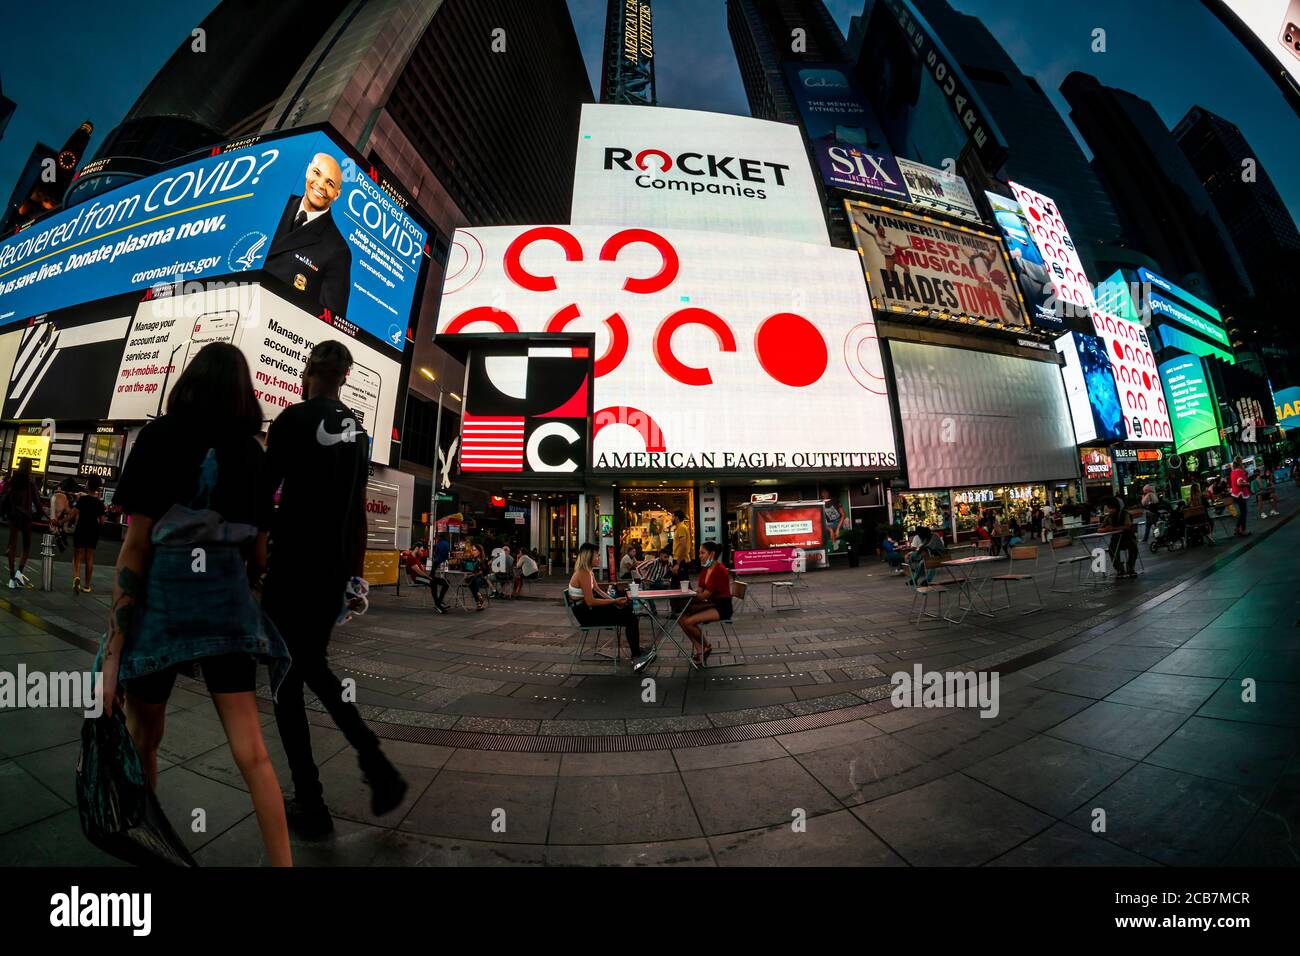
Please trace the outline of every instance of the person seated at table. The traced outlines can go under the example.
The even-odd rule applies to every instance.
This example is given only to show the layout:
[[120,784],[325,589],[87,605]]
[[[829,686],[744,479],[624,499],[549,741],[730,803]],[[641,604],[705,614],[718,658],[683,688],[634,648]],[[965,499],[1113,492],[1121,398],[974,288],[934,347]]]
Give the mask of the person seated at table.
[[896,574],[902,573],[903,556],[897,544],[889,535],[885,535],[881,542],[881,548],[884,553],[885,560],[887,561],[892,571]]
[[924,575],[926,585],[932,584],[937,572],[935,568],[926,569],[926,559],[946,556],[947,550],[941,535],[934,534],[927,526],[919,526],[909,544],[912,549],[908,556],[908,561],[910,572],[908,583],[914,585],[918,584]]
[[414,585],[425,585],[429,583],[430,576],[425,567],[418,549],[403,551],[402,560],[409,582]]
[[536,580],[539,575],[539,567],[536,561],[530,554],[527,549],[520,546],[518,560],[514,563],[512,598],[518,598],[521,593],[526,580]]
[[487,563],[481,547],[472,543],[466,545],[460,568],[466,575],[466,584],[469,588],[474,598],[477,611],[483,611],[486,606],[484,591],[488,590],[489,586],[487,578]]
[[715,542],[710,541],[701,543],[698,554],[701,570],[694,597],[680,620],[681,628],[691,641],[695,651],[692,660],[699,665],[706,664],[713,647],[704,640],[700,625],[711,622],[730,620],[733,612],[731,578],[730,573],[720,560],[720,546]]
[[644,558],[640,545],[633,542],[622,558],[619,565],[619,580],[639,581],[637,570]]
[[[1113,535],[1108,550],[1112,561],[1116,568],[1116,578],[1136,578],[1135,565],[1138,553],[1138,546],[1134,523],[1124,506],[1122,499],[1111,496],[1104,503],[1099,532],[1120,532]],[[1118,555],[1122,549],[1126,554],[1128,560],[1122,564]]]
[[1021,543],[1023,539],[1023,530],[1020,522],[1013,516],[1008,523],[1006,545],[1008,548],[1013,547]]
[[642,654],[639,638],[639,620],[628,597],[611,598],[603,589],[597,588],[594,569],[599,548],[590,542],[583,544],[579,549],[574,571],[566,593],[575,617],[583,627],[614,627],[623,629],[633,660],[634,671],[639,672],[655,659],[657,653],[653,647]]
[[1188,506],[1184,513],[1184,520],[1189,530],[1195,530],[1203,536],[1208,544],[1214,545],[1213,524],[1208,511],[1206,500],[1202,493],[1200,482],[1192,482],[1190,486]]
[[493,597],[506,597],[505,585],[513,580],[515,563],[509,546],[504,546],[494,551],[491,566],[491,574],[490,581]]

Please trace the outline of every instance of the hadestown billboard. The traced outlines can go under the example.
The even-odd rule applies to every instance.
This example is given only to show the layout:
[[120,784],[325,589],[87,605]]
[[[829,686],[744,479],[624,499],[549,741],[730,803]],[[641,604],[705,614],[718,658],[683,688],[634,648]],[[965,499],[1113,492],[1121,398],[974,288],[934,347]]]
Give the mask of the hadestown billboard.
[[878,336],[856,252],[821,245],[684,230],[583,226],[461,228],[453,238],[440,307],[439,336],[478,333],[595,332],[592,470],[629,473],[688,471],[721,473],[819,470],[885,472],[897,469],[897,455]]
[[797,126],[737,116],[698,111],[587,103],[582,109],[571,214],[573,225],[690,229],[829,245],[821,202],[800,130]]

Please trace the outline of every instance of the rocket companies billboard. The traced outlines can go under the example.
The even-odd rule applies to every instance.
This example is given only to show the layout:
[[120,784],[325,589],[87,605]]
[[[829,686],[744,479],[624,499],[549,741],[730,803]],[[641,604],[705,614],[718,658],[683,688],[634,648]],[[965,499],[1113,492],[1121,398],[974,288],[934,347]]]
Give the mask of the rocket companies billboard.
[[573,224],[626,227],[685,228],[760,237],[779,238],[829,245],[821,203],[800,132],[797,126],[722,114],[657,107],[648,111],[637,106],[585,104],[582,108],[571,216]]
[[898,463],[877,333],[856,254],[827,246],[681,230],[620,229],[590,226],[464,228],[455,234],[440,306],[439,335],[514,332],[595,332],[592,469],[607,472],[661,472],[685,469],[720,472],[790,472],[817,469],[892,471]]
[[1011,181],[1010,185],[1021,206],[1032,237],[1042,256],[1054,285],[1058,300],[1090,315],[1095,333],[1106,344],[1123,410],[1128,442],[1165,444],[1172,440],[1173,433],[1154,358],[1146,331],[1139,322],[1102,311],[1098,308],[1092,286],[1079,259],[1076,248],[1054,202],[1048,197]]
[[1026,325],[1021,298],[1001,243],[991,234],[872,204],[848,201],[845,205],[870,288],[873,304],[889,311],[929,317],[950,318],[966,317],[980,324],[1003,329]]
[[408,323],[423,264],[427,231],[402,208],[405,201],[380,185],[378,171],[360,164],[326,132],[316,130],[276,138],[254,137],[226,145],[205,157],[99,195],[45,219],[0,243],[0,325],[118,294],[181,281],[202,280],[262,271],[278,279],[295,305],[327,320],[349,336],[361,331],[400,353],[404,349]]

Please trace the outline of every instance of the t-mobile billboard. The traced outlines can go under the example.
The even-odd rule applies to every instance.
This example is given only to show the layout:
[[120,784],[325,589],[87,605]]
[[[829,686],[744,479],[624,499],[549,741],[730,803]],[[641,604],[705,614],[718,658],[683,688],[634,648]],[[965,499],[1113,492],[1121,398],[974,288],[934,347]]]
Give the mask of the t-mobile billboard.
[[690,231],[546,226],[461,229],[455,234],[440,306],[439,334],[595,331],[593,469],[618,472],[715,471],[720,473],[809,471],[891,472],[898,464],[876,327],[856,253],[827,246]]
[[582,109],[571,214],[572,224],[625,227],[678,228],[829,244],[824,215],[801,134],[797,126],[736,116],[697,111],[624,105],[585,104]]

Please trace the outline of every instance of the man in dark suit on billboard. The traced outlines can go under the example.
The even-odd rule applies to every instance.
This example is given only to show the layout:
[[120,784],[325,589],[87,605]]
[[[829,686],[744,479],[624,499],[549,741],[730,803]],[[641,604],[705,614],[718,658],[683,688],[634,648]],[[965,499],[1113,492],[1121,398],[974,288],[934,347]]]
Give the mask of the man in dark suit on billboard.
[[311,161],[306,172],[304,194],[289,197],[267,256],[265,270],[337,315],[346,315],[350,288],[351,253],[346,241],[330,215],[330,207],[341,193],[342,173],[339,163],[327,153],[317,153]]

